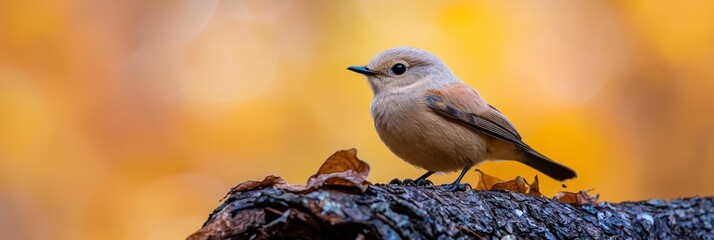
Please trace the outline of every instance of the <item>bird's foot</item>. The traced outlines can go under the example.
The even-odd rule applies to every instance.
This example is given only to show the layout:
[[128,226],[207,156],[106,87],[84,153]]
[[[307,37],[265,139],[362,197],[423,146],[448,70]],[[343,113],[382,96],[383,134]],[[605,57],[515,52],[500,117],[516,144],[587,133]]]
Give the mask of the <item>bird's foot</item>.
[[427,179],[420,179],[417,181],[407,178],[403,180],[403,181],[397,178],[393,178],[389,183],[389,185],[406,186],[430,186],[434,184],[429,180]]
[[414,180],[407,178],[405,178],[402,182],[402,186],[416,186],[416,182],[414,182]]
[[440,185],[440,187],[444,188],[444,189],[452,192],[463,191],[469,190],[472,189],[470,185],[469,184],[453,183],[452,184],[448,184]]
[[403,181],[397,178],[393,178],[389,183],[389,185],[406,186],[416,186],[416,183],[411,179],[407,178],[403,180]]
[[416,186],[432,186],[433,184],[430,180],[426,179],[420,179],[416,181]]

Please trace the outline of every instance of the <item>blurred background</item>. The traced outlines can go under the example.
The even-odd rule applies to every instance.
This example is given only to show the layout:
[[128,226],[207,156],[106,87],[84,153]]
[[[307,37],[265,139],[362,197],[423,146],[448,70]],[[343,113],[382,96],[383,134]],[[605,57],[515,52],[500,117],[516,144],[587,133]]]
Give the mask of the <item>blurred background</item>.
[[[371,165],[370,181],[383,184],[393,178],[414,178],[423,173],[392,155],[375,133],[369,109],[372,95],[364,77],[344,69],[350,65],[365,65],[378,51],[397,46],[414,46],[435,53],[460,77],[508,116],[531,146],[578,171],[579,178],[566,183],[571,191],[593,188],[606,202],[714,194],[714,19],[714,1],[667,2],[635,1],[524,1],[517,4],[494,1],[326,1],[216,0],[101,1],[77,0],[43,1],[0,1],[0,233],[3,239],[181,239],[196,231],[233,184],[274,174],[301,185],[336,150],[358,147],[360,157]],[[478,168],[505,180],[521,175],[530,180],[537,172],[515,162],[487,162]],[[560,183],[541,175],[541,191],[550,196],[563,189]],[[435,184],[448,183],[458,176],[454,173],[433,177]],[[465,180],[475,184],[478,175],[470,171]]]

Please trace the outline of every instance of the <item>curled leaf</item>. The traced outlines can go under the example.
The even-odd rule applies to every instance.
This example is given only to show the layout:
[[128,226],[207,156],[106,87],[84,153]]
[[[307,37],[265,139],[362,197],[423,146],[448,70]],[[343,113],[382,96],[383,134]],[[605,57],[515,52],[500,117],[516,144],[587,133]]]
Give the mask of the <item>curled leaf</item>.
[[316,174],[312,175],[311,178],[317,175],[322,174],[326,174],[339,172],[343,172],[348,170],[352,170],[358,173],[367,175],[369,173],[370,169],[369,165],[365,162],[357,158],[357,150],[354,148],[346,150],[341,150],[336,152],[327,159],[321,166],[318,170]]
[[561,202],[576,205],[593,204],[597,202],[599,195],[595,195],[593,196],[588,194],[588,192],[594,190],[592,189],[582,191],[577,192],[579,193],[567,192],[562,191],[556,194],[553,199],[561,201]]
[[528,187],[526,181],[521,177],[519,176],[515,178],[515,179],[499,183],[494,184],[491,189],[492,190],[506,190],[518,193],[522,193],[523,194],[527,193],[528,189]]
[[528,191],[527,195],[529,195],[537,197],[544,197],[544,196],[539,190],[539,182],[538,177],[536,174],[533,181],[530,185],[529,191]]
[[499,178],[486,174],[479,169],[475,169],[476,172],[478,172],[480,176],[478,184],[474,190],[506,190],[519,193],[526,194],[531,196],[540,197],[546,197],[540,192],[539,185],[539,180],[537,174],[534,178],[533,182],[529,184],[525,181],[525,179],[519,176],[512,180],[504,181]]
[[261,181],[252,180],[241,183],[232,188],[226,196],[239,192],[272,187],[290,192],[301,193],[311,192],[323,186],[343,186],[356,187],[364,193],[370,184],[366,179],[370,169],[369,165],[356,157],[357,150],[353,148],[348,150],[342,150],[335,153],[324,162],[317,172],[310,177],[306,185],[296,185],[288,184],[285,180],[278,176],[270,175],[266,177]]
[[282,186],[290,186],[285,180],[278,176],[268,175],[261,181],[251,180],[243,182],[235,186],[224,196],[222,200],[234,193],[256,189],[271,187]]
[[495,184],[505,182],[499,178],[483,173],[481,170],[477,169],[474,170],[479,173],[479,181],[475,190],[491,190],[492,188]]
[[363,193],[371,183],[366,179],[370,170],[369,165],[356,157],[357,150],[353,148],[348,150],[342,150],[335,153],[326,160],[319,169],[317,173],[312,175],[308,180],[307,188],[317,188],[328,185],[335,186],[351,186],[359,188]]
[[352,170],[348,170],[344,172],[331,173],[325,174],[321,174],[309,179],[307,184],[307,188],[318,188],[322,186],[353,186],[359,188],[363,193],[367,189],[370,183],[362,176]]
[[235,186],[230,190],[229,194],[244,191],[250,190],[258,188],[263,188],[272,187],[276,185],[285,185],[288,183],[279,176],[270,175],[265,177],[262,181],[258,181],[252,180],[241,183]]

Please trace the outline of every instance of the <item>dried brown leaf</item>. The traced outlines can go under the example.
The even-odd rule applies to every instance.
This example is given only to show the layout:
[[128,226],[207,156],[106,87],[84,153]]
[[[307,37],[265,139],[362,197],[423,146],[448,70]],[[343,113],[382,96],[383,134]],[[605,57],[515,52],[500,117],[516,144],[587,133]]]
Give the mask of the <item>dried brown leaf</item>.
[[363,193],[371,183],[366,179],[370,170],[369,165],[356,157],[357,150],[353,148],[348,150],[342,150],[335,153],[326,160],[319,169],[317,173],[313,175],[308,179],[307,188],[309,189],[327,185],[336,186],[353,186],[359,188]]
[[288,184],[285,180],[278,176],[271,175],[267,176],[261,181],[252,180],[241,183],[232,188],[226,196],[239,192],[271,187],[291,192],[300,193],[304,193],[309,192],[326,185],[351,186],[357,187],[364,193],[370,184],[366,179],[370,169],[369,165],[356,157],[357,150],[353,148],[348,150],[342,150],[335,153],[324,162],[316,174],[312,175],[308,180],[307,185],[296,185]]
[[599,199],[599,194],[594,195],[594,196],[589,194],[588,192],[593,190],[594,189],[589,189],[587,190],[578,192],[578,201],[582,204],[593,204],[597,203],[598,197]]
[[357,150],[354,148],[346,150],[341,150],[336,152],[327,159],[321,166],[316,173],[309,178],[312,178],[320,174],[326,174],[339,172],[343,172],[349,170],[362,174],[366,175],[369,173],[370,169],[369,165],[365,162],[357,158]]
[[528,189],[528,187],[526,181],[521,177],[519,176],[515,178],[515,179],[504,182],[494,184],[491,189],[492,190],[506,190],[518,193],[522,193],[523,194],[527,193]]
[[483,173],[480,169],[475,169],[475,171],[479,173],[479,181],[475,189],[476,190],[491,190],[492,188],[495,184],[505,182],[499,178]]
[[251,180],[240,183],[232,188],[221,200],[222,200],[234,193],[251,190],[255,189],[271,187],[286,186],[290,186],[285,180],[278,176],[268,175],[261,181]]
[[534,178],[534,180],[530,185],[529,191],[528,191],[527,195],[538,197],[545,197],[539,190],[539,182],[537,174]]
[[262,181],[258,181],[252,180],[241,183],[235,186],[231,189],[229,194],[232,193],[250,190],[258,188],[263,188],[272,187],[276,185],[285,185],[288,183],[279,176],[270,175],[265,177]]
[[348,170],[344,172],[340,172],[325,174],[321,174],[309,179],[307,184],[307,188],[311,189],[316,188],[327,185],[336,186],[353,186],[359,188],[362,192],[366,191],[370,183],[362,175],[358,174],[351,170]]
[[504,181],[499,178],[486,174],[478,169],[474,170],[479,173],[480,176],[478,184],[475,190],[506,190],[519,193],[527,194],[532,196],[541,197],[545,197],[539,190],[539,182],[538,177],[536,174],[534,181],[530,184],[527,183],[524,178],[519,176],[512,180]]
[[576,205],[593,204],[597,202],[599,195],[589,195],[588,192],[594,189],[588,189],[590,190],[580,191],[577,193],[569,192],[565,192],[561,191],[554,196],[553,199],[561,201],[561,202]]
[[562,201],[560,202],[571,204],[577,204],[577,194],[572,192],[567,192],[561,191],[557,193],[553,198],[555,200]]

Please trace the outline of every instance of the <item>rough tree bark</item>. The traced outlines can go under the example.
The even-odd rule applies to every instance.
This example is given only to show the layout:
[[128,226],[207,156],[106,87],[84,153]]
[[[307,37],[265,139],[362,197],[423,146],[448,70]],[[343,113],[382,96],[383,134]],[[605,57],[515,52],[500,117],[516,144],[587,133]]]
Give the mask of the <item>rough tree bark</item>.
[[636,202],[610,203],[576,206],[545,198],[535,197],[507,191],[475,191],[449,192],[438,186],[410,187],[391,185],[371,185],[364,194],[343,188],[323,188],[304,194],[293,193],[275,188],[265,188],[233,193],[211,214],[201,229],[189,237],[189,239],[430,239],[521,239],[525,238],[542,239],[571,239],[575,238],[596,239],[610,238],[625,239],[714,239],[714,198],[695,197],[668,201],[656,200]]

